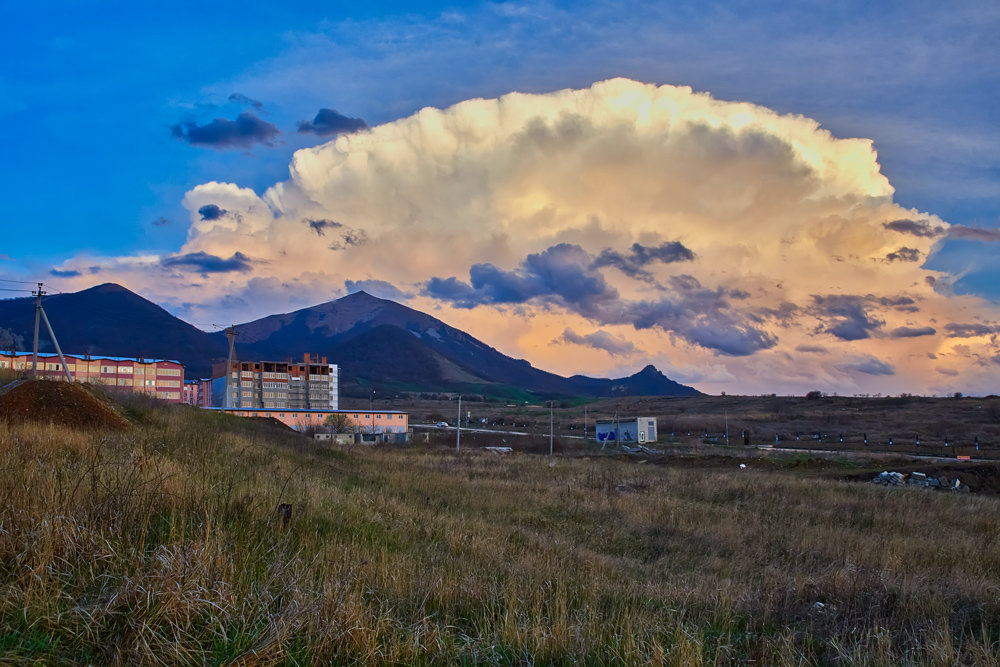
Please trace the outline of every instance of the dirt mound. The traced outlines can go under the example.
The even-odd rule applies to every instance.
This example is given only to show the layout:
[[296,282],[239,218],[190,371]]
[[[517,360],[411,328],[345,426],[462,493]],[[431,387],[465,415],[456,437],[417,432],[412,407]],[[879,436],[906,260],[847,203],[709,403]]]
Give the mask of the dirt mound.
[[131,427],[131,423],[117,412],[93,390],[78,383],[44,380],[21,382],[0,395],[0,420],[10,423],[31,422],[50,423],[80,428],[124,430]]

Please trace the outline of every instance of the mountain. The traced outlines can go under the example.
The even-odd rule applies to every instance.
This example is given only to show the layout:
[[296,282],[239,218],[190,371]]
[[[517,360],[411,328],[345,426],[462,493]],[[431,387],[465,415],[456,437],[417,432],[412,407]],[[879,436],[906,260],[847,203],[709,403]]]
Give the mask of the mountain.
[[668,379],[651,366],[631,377],[612,380],[577,376],[567,378],[535,368],[526,361],[509,357],[469,335],[429,315],[392,301],[378,298],[364,292],[357,292],[342,298],[290,313],[270,316],[238,326],[237,350],[243,358],[284,359],[290,350],[315,352],[340,365],[342,390],[346,393],[366,394],[369,386],[398,391],[455,391],[513,396],[524,394],[605,396],[628,395],[697,395],[698,391]]
[[[525,360],[513,359],[464,332],[412,308],[359,291],[334,301],[237,325],[236,351],[238,358],[257,360],[299,360],[305,352],[325,357],[340,366],[341,390],[346,395],[367,395],[371,387],[381,393],[408,391],[473,393],[514,398],[537,396],[697,395],[697,390],[674,382],[650,365],[631,377],[615,379],[592,378],[579,375],[568,378],[537,369]],[[116,284],[104,284],[76,293],[47,296],[42,304],[65,352],[176,359],[185,365],[187,378],[209,376],[213,363],[225,360],[229,346],[224,333],[206,333],[178,319],[159,306]],[[24,337],[24,347],[30,349],[34,322],[35,298],[0,300],[0,326]],[[43,326],[39,349],[53,350]]]
[[[107,283],[78,292],[45,296],[43,302],[44,311],[55,333],[61,349],[66,353],[171,359],[185,363],[187,377],[202,377],[210,374],[212,359],[224,359],[228,350],[225,339],[205,332],[175,317],[159,306],[117,284]],[[31,350],[34,327],[36,297],[0,300],[0,328],[7,328],[23,338],[23,349]],[[40,323],[39,351],[54,352],[55,348],[45,326]]]

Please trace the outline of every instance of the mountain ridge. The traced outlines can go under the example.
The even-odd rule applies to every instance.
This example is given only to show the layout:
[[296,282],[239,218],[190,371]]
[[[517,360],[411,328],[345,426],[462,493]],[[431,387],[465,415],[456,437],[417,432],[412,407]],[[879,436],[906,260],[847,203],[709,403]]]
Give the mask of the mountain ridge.
[[[650,365],[630,377],[611,379],[574,375],[568,378],[535,367],[525,360],[511,358],[484,342],[432,316],[399,303],[361,292],[286,313],[274,314],[237,325],[236,353],[238,358],[299,361],[306,352],[322,356],[339,365],[343,395],[366,395],[372,389],[396,393],[403,391],[479,393],[500,396],[578,396],[601,397],[632,395],[691,396],[701,392],[671,380]],[[212,365],[225,360],[229,347],[224,332],[207,333],[170,314],[163,308],[120,285],[107,283],[76,292],[46,297],[44,306],[64,352],[172,358],[186,365],[188,378],[211,376]],[[0,325],[31,341],[35,301],[34,297],[0,300]]]

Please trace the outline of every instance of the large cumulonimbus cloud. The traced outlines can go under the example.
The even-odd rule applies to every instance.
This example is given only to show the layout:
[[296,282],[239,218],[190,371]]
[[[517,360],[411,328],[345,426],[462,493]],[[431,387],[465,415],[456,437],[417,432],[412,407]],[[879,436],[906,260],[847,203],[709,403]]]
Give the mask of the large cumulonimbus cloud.
[[[924,269],[922,261],[952,230],[946,221],[896,204],[870,140],[834,137],[814,120],[678,88],[614,79],[583,89],[469,100],[445,109],[428,108],[392,123],[339,134],[327,143],[295,153],[288,179],[259,194],[231,183],[206,182],[187,193],[184,204],[192,212],[187,242],[169,257],[80,258],[58,268],[67,271],[100,265],[104,279],[117,279],[183,311],[192,321],[245,320],[341,296],[346,285],[375,284],[394,287],[416,307],[429,311],[506,352],[554,372],[608,374],[633,371],[646,362],[708,391],[942,392],[988,390],[995,374],[1000,313],[990,303],[949,290],[956,277]],[[598,330],[617,343],[614,357],[607,346],[564,332]]]

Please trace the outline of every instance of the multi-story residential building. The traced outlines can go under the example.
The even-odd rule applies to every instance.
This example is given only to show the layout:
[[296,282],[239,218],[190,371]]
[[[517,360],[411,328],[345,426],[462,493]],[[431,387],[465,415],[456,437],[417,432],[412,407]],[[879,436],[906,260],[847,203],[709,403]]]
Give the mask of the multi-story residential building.
[[[182,388],[184,380],[184,368],[179,362],[171,360],[71,354],[64,354],[66,365],[65,370],[57,353],[38,353],[36,372],[39,378],[65,381],[67,369],[75,381],[111,386],[122,390],[140,392],[171,402],[180,402],[182,398]],[[16,371],[30,372],[33,366],[33,354],[29,352],[0,352],[0,369],[12,369]]]
[[200,379],[198,380],[184,380],[182,402],[198,407],[205,408],[212,407],[212,381],[209,379]]
[[233,361],[228,371],[228,384],[225,377],[213,381],[224,399],[214,403],[227,409],[302,410],[337,410],[339,403],[339,371],[337,365],[328,363],[326,357],[313,358],[306,352],[302,362],[254,361]]

